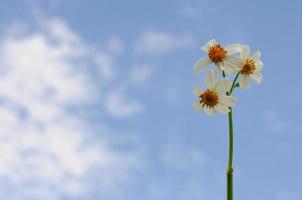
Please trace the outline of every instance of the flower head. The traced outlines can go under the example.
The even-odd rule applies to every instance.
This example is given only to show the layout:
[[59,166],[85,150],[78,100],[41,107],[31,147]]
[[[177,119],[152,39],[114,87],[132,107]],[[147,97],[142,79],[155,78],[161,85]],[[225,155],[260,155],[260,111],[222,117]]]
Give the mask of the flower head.
[[211,70],[207,72],[205,81],[207,90],[201,90],[199,86],[195,85],[194,90],[194,94],[198,97],[198,101],[194,102],[193,106],[196,111],[199,111],[203,109],[207,114],[211,116],[215,114],[216,111],[223,113],[227,113],[230,112],[229,106],[230,107],[231,107],[235,104],[236,100],[236,98],[231,96],[225,96],[226,92],[230,89],[231,85],[230,81],[226,78],[221,79],[217,81],[217,77],[216,72],[215,72]]
[[260,59],[261,53],[258,51],[256,51],[251,57],[250,54],[250,50],[249,46],[245,45],[243,45],[242,48],[241,55],[240,55],[243,61],[243,63],[238,69],[241,75],[241,79],[239,84],[240,86],[240,88],[248,88],[250,85],[250,79],[254,80],[257,84],[260,84],[263,78],[263,75],[259,72],[262,70],[263,64],[261,60]]
[[234,54],[241,51],[241,45],[239,44],[233,44],[226,47],[225,48],[220,45],[216,40],[212,39],[204,45],[201,49],[209,54],[207,55],[209,56],[201,58],[195,63],[194,68],[194,72],[196,75],[200,73],[201,70],[206,68],[211,64],[215,64],[218,68],[219,71],[226,70],[224,71],[231,72],[236,71],[237,67],[241,65],[242,65],[242,60],[239,58],[234,56]]

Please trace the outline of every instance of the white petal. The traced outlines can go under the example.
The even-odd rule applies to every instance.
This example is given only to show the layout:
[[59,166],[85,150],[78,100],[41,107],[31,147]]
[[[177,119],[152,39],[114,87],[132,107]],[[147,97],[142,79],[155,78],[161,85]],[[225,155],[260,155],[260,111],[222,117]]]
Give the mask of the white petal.
[[250,58],[255,61],[259,60],[261,56],[261,52],[260,51],[256,51]]
[[205,57],[200,59],[195,63],[194,68],[194,74],[197,75],[203,70],[201,69],[204,69],[208,67],[212,62],[211,61],[208,57]]
[[239,85],[240,85],[240,88],[245,89],[249,88],[250,84],[250,81],[248,76],[244,75],[242,75]]
[[208,107],[204,107],[204,109],[205,113],[209,115],[210,116],[216,115],[215,114],[215,109],[213,108]]
[[236,68],[237,68],[241,67],[244,63],[244,61],[240,58],[232,55],[230,56],[226,56],[224,60],[225,63],[224,64],[225,66],[230,65],[228,66],[232,66]]
[[221,74],[223,71],[224,67],[221,65],[217,65],[217,69],[216,67],[214,70],[216,74]]
[[216,64],[219,74],[223,72],[221,71],[224,71],[224,63],[222,62],[220,62]]
[[261,71],[263,67],[263,64],[261,60],[257,60],[256,62],[255,60],[255,66],[257,71]]
[[194,102],[193,105],[194,110],[196,111],[200,111],[202,108],[202,104],[199,103],[201,102]]
[[216,40],[214,39],[211,40],[206,43],[206,44],[201,47],[201,49],[207,52],[208,52],[209,48],[210,48],[214,45],[218,44]]
[[261,73],[256,71],[257,72],[255,72],[249,76],[258,84],[260,84],[262,82],[263,76]]
[[236,102],[236,97],[223,95],[219,97],[219,104],[229,107],[235,106],[234,105]]
[[243,45],[241,46],[242,50],[240,55],[243,60],[245,60],[249,58],[250,56],[250,50],[249,46],[245,45]]
[[215,85],[215,89],[214,90],[221,94],[225,94],[230,88],[231,87],[231,83],[227,78],[223,78],[223,79],[218,80]]
[[224,65],[224,71],[231,73],[234,72],[238,71],[238,68],[235,67],[230,65]]
[[194,93],[198,98],[203,92],[199,86],[198,85],[194,85]]
[[228,45],[225,49],[227,51],[227,55],[231,55],[241,51],[241,45],[239,44],[230,44],[232,45]]
[[230,112],[230,109],[226,106],[219,104],[217,106],[216,104],[215,111],[216,109],[219,113],[220,112],[224,114]]
[[217,76],[215,72],[216,71],[210,70],[208,71],[207,71],[205,79],[205,82],[207,89],[212,89],[210,90],[214,89],[215,85],[217,81]]

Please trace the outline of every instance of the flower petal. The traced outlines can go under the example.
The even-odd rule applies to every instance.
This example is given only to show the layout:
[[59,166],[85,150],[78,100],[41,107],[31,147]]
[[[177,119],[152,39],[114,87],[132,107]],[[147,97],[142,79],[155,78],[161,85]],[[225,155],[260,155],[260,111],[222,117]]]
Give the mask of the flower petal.
[[263,67],[263,62],[260,60],[259,60],[255,61],[256,72],[257,71],[261,71]]
[[203,92],[199,86],[198,85],[194,85],[194,93],[198,98]]
[[199,103],[201,102],[194,102],[193,105],[194,110],[196,111],[200,111],[202,108],[202,104]]
[[225,70],[224,67],[224,63],[223,62],[219,62],[216,64],[218,71],[216,72],[223,73],[221,72]]
[[250,58],[254,61],[255,61],[259,60],[261,56],[261,52],[260,51],[256,51]]
[[249,88],[250,84],[250,81],[248,76],[244,75],[242,75],[239,85],[240,85],[240,88],[245,89]]
[[250,49],[248,45],[243,45],[241,46],[242,50],[240,56],[243,60],[245,60],[249,58],[250,56]]
[[208,67],[212,62],[211,61],[208,57],[205,57],[200,59],[195,63],[194,68],[194,74],[197,75],[203,70],[201,69],[204,69]]
[[260,84],[262,82],[263,76],[261,73],[256,71],[257,72],[255,72],[249,76],[258,84]]
[[239,69],[235,67],[230,65],[225,65],[224,67],[224,71],[229,72],[230,73],[235,72]]
[[231,55],[232,56],[226,56],[224,60],[225,64],[224,62],[225,66],[227,65],[232,66],[238,69],[239,67],[243,66],[244,62],[241,58]]
[[221,79],[216,82],[214,90],[221,94],[225,94],[229,89],[230,91],[231,83],[227,78],[222,78],[224,79]]
[[210,70],[208,71],[207,71],[205,79],[205,82],[207,89],[211,89],[210,90],[214,89],[215,85],[217,81],[217,74],[214,72],[216,71]]
[[214,116],[215,114],[215,109],[213,108],[208,107],[204,107],[204,109],[205,113],[209,115],[210,116]]
[[227,106],[219,104],[217,106],[216,104],[215,110],[224,114],[228,113],[229,111],[230,113],[230,110]]
[[222,64],[218,64],[216,68],[214,70],[216,74],[221,74],[223,72],[224,68]]
[[235,104],[237,99],[235,98],[237,97],[223,95],[219,97],[219,104],[229,107],[235,106],[233,105]]
[[206,44],[201,47],[202,50],[206,52],[208,52],[209,48],[210,48],[214,45],[218,44],[216,40],[215,39],[211,39],[211,40],[206,43]]
[[241,51],[241,45],[239,44],[230,44],[232,45],[228,45],[225,49],[227,51],[227,55],[232,55]]

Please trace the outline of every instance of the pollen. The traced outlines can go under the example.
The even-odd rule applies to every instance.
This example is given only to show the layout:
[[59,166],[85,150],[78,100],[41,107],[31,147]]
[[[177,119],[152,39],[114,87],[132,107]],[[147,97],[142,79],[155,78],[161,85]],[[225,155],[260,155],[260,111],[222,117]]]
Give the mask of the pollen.
[[240,73],[244,75],[248,75],[253,74],[256,69],[254,61],[250,59],[247,59],[245,63],[240,72]]
[[218,98],[219,100],[218,94],[214,91],[207,89],[205,92],[200,95],[200,103],[208,107],[213,107],[217,105],[218,103]]
[[225,49],[220,46],[220,44],[216,44],[214,45],[210,48],[208,52],[208,56],[212,62],[216,64],[223,61],[223,60],[226,56],[227,52]]

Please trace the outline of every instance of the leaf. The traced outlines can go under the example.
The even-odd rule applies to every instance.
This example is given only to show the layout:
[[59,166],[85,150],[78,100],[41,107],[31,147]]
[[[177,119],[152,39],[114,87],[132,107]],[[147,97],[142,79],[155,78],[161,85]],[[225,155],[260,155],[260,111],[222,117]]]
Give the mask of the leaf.
[[240,87],[238,81],[234,86],[234,88],[239,87]]

